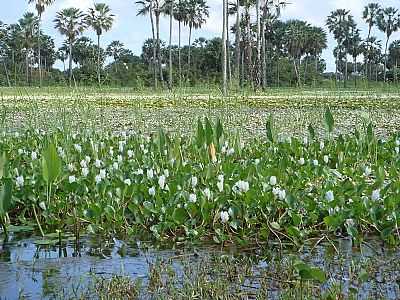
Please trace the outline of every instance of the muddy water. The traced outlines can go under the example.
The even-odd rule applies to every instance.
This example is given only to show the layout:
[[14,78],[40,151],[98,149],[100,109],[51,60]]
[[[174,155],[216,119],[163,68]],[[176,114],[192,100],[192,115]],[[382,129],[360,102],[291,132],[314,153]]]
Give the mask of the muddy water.
[[[126,275],[134,279],[140,277],[145,284],[148,279],[150,265],[158,259],[172,259],[174,268],[181,269],[180,260],[183,256],[193,257],[193,264],[202,257],[210,255],[237,255],[259,257],[254,262],[253,271],[256,278],[265,268],[274,273],[270,258],[274,251],[255,248],[244,250],[228,248],[223,249],[214,246],[204,247],[191,247],[187,249],[156,249],[149,243],[145,243],[132,240],[126,242],[114,239],[110,241],[101,241],[84,237],[78,246],[74,241],[67,242],[62,248],[55,245],[39,245],[48,243],[39,238],[29,237],[12,236],[9,241],[0,247],[0,299],[53,299],[76,298],[85,292],[94,276],[110,277],[114,275]],[[372,241],[360,248],[353,248],[350,240],[339,240],[334,248],[328,243],[315,246],[305,246],[299,251],[285,250],[280,256],[282,260],[295,255],[307,263],[322,268],[327,274],[329,279],[320,289],[327,290],[335,283],[339,283],[344,294],[350,293],[352,289],[357,288],[357,295],[359,299],[375,298],[400,299],[400,290],[398,284],[400,277],[399,263],[400,251],[384,249],[379,242]],[[361,283],[355,279],[362,268],[368,272],[369,279]],[[271,278],[271,290],[269,295],[273,298],[279,298],[280,291],[273,288],[274,282]],[[257,280],[252,282],[253,288],[259,287]]]

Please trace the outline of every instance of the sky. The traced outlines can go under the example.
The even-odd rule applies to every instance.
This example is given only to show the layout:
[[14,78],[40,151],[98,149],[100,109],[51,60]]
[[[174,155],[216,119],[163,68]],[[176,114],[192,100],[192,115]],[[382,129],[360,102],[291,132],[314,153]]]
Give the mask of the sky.
[[[324,27],[327,16],[335,9],[344,8],[350,10],[362,32],[364,39],[367,34],[367,27],[362,18],[363,8],[370,2],[379,2],[383,7],[392,6],[400,9],[400,2],[396,0],[289,0],[290,4],[283,10],[281,18],[285,20],[292,19],[302,19],[313,25]],[[134,0],[97,0],[109,5],[115,17],[115,21],[112,30],[104,34],[102,41],[103,47],[115,40],[119,40],[136,55],[140,55],[143,42],[151,36],[151,27],[149,17],[135,16],[138,8]],[[46,10],[43,16],[42,30],[54,38],[58,47],[62,44],[63,38],[54,28],[53,22],[56,12],[64,8],[75,7],[86,11],[89,7],[93,6],[94,0],[56,0],[54,4]],[[192,40],[199,37],[211,38],[221,36],[222,20],[222,0],[207,0],[210,10],[210,17],[203,28],[194,32]],[[8,0],[3,6],[0,12],[0,20],[7,24],[14,23],[27,11],[34,11],[34,5],[28,5],[28,0]],[[335,43],[332,34],[329,34],[328,47],[322,54],[327,63],[327,71],[334,71],[334,59],[332,53]],[[160,35],[163,40],[168,40],[169,28],[169,21],[166,17],[161,19],[160,26],[161,30]],[[188,30],[183,29],[182,36],[182,44],[188,40]],[[372,34],[381,39],[386,37],[375,28]],[[92,31],[88,30],[83,34],[94,39],[95,35]],[[178,31],[174,30],[173,42],[177,44],[178,40]],[[400,39],[400,31],[392,36],[391,40]],[[230,21],[234,22],[233,16]]]

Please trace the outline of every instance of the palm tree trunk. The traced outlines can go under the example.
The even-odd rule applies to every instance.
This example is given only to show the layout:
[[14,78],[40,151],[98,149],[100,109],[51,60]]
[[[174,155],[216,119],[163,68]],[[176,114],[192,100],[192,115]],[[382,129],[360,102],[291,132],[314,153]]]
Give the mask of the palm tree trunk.
[[345,89],[347,85],[348,73],[348,64],[347,53],[345,53],[345,71],[344,84]]
[[178,27],[178,59],[179,79],[179,83],[180,89],[182,86],[182,73],[181,56],[181,22],[179,19],[178,25],[179,29]]
[[191,39],[192,29],[192,25],[189,25],[189,43],[188,48],[189,46],[188,51],[188,74],[189,74],[191,62]]
[[231,86],[231,76],[232,78],[231,69],[231,53],[230,48],[229,29],[229,12],[228,14],[229,8],[228,6],[229,4],[227,0],[226,7],[226,42],[227,60],[227,81],[229,86]]
[[316,87],[318,72],[318,56],[316,53],[315,58],[315,69],[314,84],[314,88]]
[[303,81],[304,79],[304,84],[306,84],[306,79],[308,68],[308,63],[309,57],[308,54],[305,58],[304,74]]
[[[371,33],[372,27],[371,23],[369,26],[367,41],[368,41],[367,48],[368,54],[371,52],[372,42],[370,46],[369,43],[371,41],[369,41]],[[371,74],[370,71],[368,75],[368,67],[371,63],[368,59],[367,57],[366,62],[366,72],[368,80],[372,79],[371,78]]]
[[39,13],[38,28],[38,61],[39,79],[39,87],[42,87],[42,75],[41,58],[41,34],[40,30],[41,24],[41,13]]
[[173,80],[172,75],[173,77],[172,60],[172,38],[173,20],[173,9],[174,1],[171,1],[170,14],[170,23],[169,42],[169,89],[172,90]]
[[98,71],[97,69],[98,77],[98,83],[100,87],[101,84],[101,74],[100,70],[101,72],[100,61],[100,52],[101,54],[100,45],[100,35],[97,35],[97,39],[98,53],[98,65],[97,67]]
[[156,13],[156,25],[157,43],[157,58],[160,75],[160,81],[163,82],[163,74],[161,57],[160,40],[160,13],[159,8]]
[[72,60],[73,56],[72,51],[72,41],[70,41],[69,44],[69,86],[72,87]]
[[10,81],[7,67],[4,59],[2,60],[5,71],[7,82],[8,86],[11,87],[11,85]]
[[17,69],[15,59],[15,53],[13,49],[12,52],[12,58],[14,70],[14,86],[17,86]]
[[25,60],[26,66],[26,83],[28,86],[29,82],[29,52],[27,49],[26,54]]
[[255,71],[256,73],[256,83],[255,83],[257,88],[259,88],[260,84],[260,74],[261,54],[261,32],[260,13],[260,0],[256,0],[256,7],[257,27],[257,58]]
[[227,12],[227,1],[223,0],[223,23],[222,44],[222,61],[223,81],[223,87],[222,85],[223,92],[223,96],[227,96],[227,36],[227,30],[226,26],[227,24],[226,20]]
[[358,57],[354,56],[353,61],[354,65],[353,69],[354,77],[355,88],[357,88],[357,58]]
[[387,66],[387,54],[388,44],[390,36],[387,36],[385,47],[385,53],[384,68],[384,82],[386,82]]
[[153,67],[154,85],[155,89],[157,89],[158,85],[157,71],[156,54],[157,56],[156,40],[153,15],[152,6],[151,4],[150,7],[149,13],[151,24],[152,34],[153,42],[152,40],[153,52],[153,59],[152,64],[153,62]]
[[395,80],[394,78],[396,85],[398,80],[397,75],[398,61],[396,58],[395,65],[395,69],[394,74]]
[[240,34],[241,36],[240,30],[241,32],[240,23],[240,0],[237,0],[236,3],[237,8],[236,17],[236,40],[235,42],[236,46],[235,50],[236,50],[235,56],[236,54],[236,62],[235,75],[238,84],[240,85],[240,63],[241,59],[240,41]]

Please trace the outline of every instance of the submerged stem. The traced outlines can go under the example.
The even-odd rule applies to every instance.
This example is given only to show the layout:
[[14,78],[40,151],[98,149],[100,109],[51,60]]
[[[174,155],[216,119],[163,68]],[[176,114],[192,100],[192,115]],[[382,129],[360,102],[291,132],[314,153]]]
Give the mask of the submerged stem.
[[35,218],[36,221],[39,228],[40,232],[42,236],[43,237],[44,237],[44,233],[38,218],[38,214],[37,216],[35,205],[34,204],[32,205]]

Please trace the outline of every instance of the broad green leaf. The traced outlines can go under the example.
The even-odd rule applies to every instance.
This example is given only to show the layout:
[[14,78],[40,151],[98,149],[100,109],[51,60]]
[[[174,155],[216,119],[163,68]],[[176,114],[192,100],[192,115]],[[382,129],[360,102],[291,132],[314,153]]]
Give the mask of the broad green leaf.
[[0,157],[0,179],[1,179],[8,176],[8,160],[5,152],[4,151]]
[[11,209],[12,205],[12,184],[13,184],[11,179],[5,179],[3,184],[0,188],[0,216],[3,216]]
[[223,127],[221,122],[219,118],[217,120],[215,132],[216,132],[216,137],[217,145],[219,145],[220,139],[223,133]]
[[202,122],[199,117],[197,124],[197,138],[196,140],[198,148],[202,147],[204,145],[205,141],[205,131]]
[[313,140],[315,139],[315,131],[312,125],[311,124],[308,126],[308,130],[310,137],[310,139]]
[[175,208],[175,209],[172,216],[173,220],[178,224],[182,224],[187,220],[188,216],[188,215],[187,211],[183,208]]
[[325,112],[325,124],[329,134],[330,133],[333,131],[334,122],[334,119],[332,114],[329,108],[327,108]]
[[206,141],[207,145],[210,145],[213,141],[213,132],[212,125],[208,118],[206,116],[205,121],[205,131]]
[[61,161],[58,155],[56,148],[53,144],[49,144],[47,148],[43,151],[42,160],[42,167],[43,177],[47,184],[52,184],[56,179],[59,175],[61,171]]
[[273,127],[273,122],[272,115],[270,115],[266,123],[266,134],[269,141],[273,143],[274,142]]

